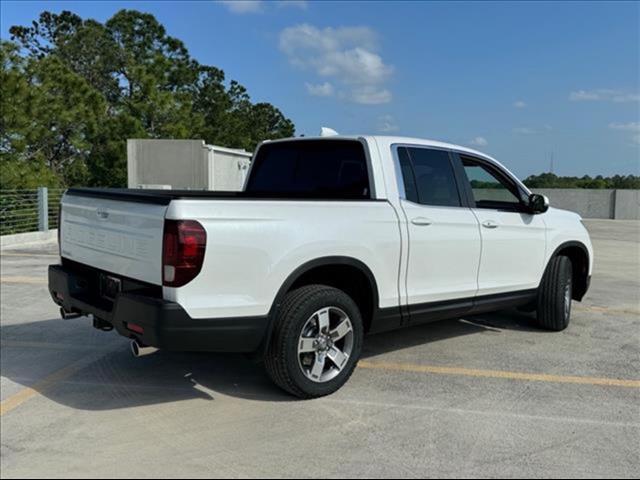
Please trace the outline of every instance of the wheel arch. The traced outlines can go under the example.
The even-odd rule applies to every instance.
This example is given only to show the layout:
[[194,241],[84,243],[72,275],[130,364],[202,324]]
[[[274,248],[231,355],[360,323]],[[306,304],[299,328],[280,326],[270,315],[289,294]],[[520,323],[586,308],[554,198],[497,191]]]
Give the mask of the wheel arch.
[[589,270],[590,260],[589,251],[586,245],[579,241],[566,241],[557,246],[547,262],[547,266],[553,257],[562,256],[567,256],[571,261],[572,267],[573,299],[578,301],[582,300],[588,289],[590,281]]
[[286,294],[291,290],[307,284],[318,283],[341,289],[351,296],[361,310],[365,333],[370,329],[372,320],[379,310],[379,296],[377,283],[371,269],[363,262],[355,258],[346,256],[326,256],[307,261],[291,272],[282,284],[275,297],[269,312],[269,325],[260,351],[264,351],[268,346],[273,330],[275,319]]

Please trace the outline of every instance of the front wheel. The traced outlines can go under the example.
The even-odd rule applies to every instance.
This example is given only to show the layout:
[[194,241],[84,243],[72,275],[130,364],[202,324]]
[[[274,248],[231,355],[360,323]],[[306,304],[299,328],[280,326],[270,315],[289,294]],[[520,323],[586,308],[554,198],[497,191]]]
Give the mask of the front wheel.
[[354,370],[362,349],[363,331],[361,315],[355,302],[343,291],[323,285],[308,285],[292,291],[287,294],[277,316],[272,337],[265,358],[265,365],[268,375],[279,387],[300,398],[315,398],[333,393],[345,384]]
[[558,256],[551,259],[546,269],[538,292],[537,307],[537,321],[540,327],[550,330],[557,331],[564,330],[568,325],[570,320],[572,296],[572,265],[569,258],[565,256]]

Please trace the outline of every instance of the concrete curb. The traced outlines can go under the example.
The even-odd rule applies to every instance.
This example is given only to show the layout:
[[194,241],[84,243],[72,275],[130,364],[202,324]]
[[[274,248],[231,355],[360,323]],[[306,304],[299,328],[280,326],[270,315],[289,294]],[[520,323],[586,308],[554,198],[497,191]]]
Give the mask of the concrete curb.
[[51,242],[57,240],[57,229],[54,229],[46,231],[30,232],[0,236],[0,250],[23,247],[33,244],[38,244]]

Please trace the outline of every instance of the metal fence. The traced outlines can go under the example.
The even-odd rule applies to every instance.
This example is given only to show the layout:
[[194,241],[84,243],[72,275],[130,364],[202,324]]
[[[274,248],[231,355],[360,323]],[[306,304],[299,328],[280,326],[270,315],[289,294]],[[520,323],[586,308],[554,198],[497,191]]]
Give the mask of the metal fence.
[[58,206],[65,189],[51,189],[44,186],[36,189],[22,190],[0,190],[0,235],[4,235],[37,231],[44,231],[57,228],[58,224]]

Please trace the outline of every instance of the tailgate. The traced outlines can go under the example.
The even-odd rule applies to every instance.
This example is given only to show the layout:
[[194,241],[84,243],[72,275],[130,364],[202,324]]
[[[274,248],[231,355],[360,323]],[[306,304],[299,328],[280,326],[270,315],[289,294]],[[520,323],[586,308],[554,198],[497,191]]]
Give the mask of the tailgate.
[[66,194],[62,199],[61,222],[61,255],[74,261],[113,273],[151,283],[160,285],[162,281],[161,267],[162,261],[162,246],[164,219],[167,205],[147,203],[136,201],[119,200],[115,197],[105,198]]

